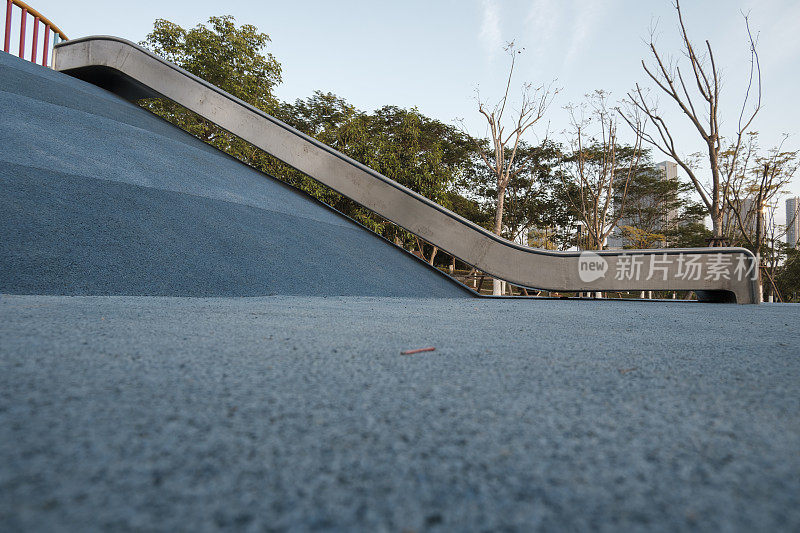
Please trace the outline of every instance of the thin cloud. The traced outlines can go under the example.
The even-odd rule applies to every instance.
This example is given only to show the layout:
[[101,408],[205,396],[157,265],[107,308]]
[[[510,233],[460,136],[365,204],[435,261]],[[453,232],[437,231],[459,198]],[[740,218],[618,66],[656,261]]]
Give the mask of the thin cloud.
[[531,42],[535,43],[535,50],[537,54],[543,52],[549,45],[561,20],[560,2],[552,0],[534,0],[531,4],[525,22],[529,30],[532,35]]
[[785,21],[800,20],[800,4],[792,2],[780,2],[770,1],[760,5],[756,3],[751,3],[750,13],[753,19],[752,24],[754,32],[760,32],[759,47],[759,53],[767,62],[779,65],[789,63],[795,60],[800,49],[800,33],[798,33],[795,25],[786,23]]
[[492,59],[502,47],[499,8],[495,0],[483,0],[482,21],[480,35],[480,39],[489,58]]
[[606,0],[573,0],[572,6],[575,19],[570,45],[564,59],[565,66],[570,66],[576,57],[582,52],[585,45],[594,32],[596,28],[602,25],[603,16],[606,10],[607,4]]

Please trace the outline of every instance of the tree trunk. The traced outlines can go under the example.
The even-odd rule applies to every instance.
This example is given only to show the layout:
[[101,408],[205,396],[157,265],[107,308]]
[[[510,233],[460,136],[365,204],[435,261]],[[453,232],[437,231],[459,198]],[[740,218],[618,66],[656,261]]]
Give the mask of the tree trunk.
[[723,247],[727,245],[724,233],[723,232],[723,225],[724,211],[718,206],[712,206],[712,209],[710,213],[712,222],[712,236],[709,242],[709,247]]
[[502,233],[502,225],[504,206],[505,186],[498,186],[497,199],[497,207],[495,217],[494,233],[500,237]]
[[764,291],[766,288],[769,292],[770,298],[772,297],[771,291],[772,287],[769,283],[765,287],[764,278],[764,274],[761,267],[761,246],[756,247],[756,267],[758,275],[757,276],[757,283],[758,287],[757,289],[759,297],[759,303],[764,302]]
[[[498,186],[497,201],[497,207],[496,211],[494,233],[499,236],[501,236],[502,230],[502,224],[504,203],[505,187]],[[493,278],[492,285],[492,295],[502,295],[504,288],[500,280]]]
[[434,245],[433,248],[429,262],[429,264],[433,266],[434,264],[434,260],[436,256],[438,251],[438,247]]

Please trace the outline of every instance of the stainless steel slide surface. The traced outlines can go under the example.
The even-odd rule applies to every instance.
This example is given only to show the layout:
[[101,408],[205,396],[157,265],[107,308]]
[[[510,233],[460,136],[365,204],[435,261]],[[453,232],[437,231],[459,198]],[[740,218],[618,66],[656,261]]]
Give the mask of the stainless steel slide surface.
[[571,252],[540,250],[519,245],[498,237],[465,219],[193,75],[128,41],[114,37],[98,36],[68,41],[55,46],[54,69],[92,82],[131,100],[156,96],[167,98],[202,116],[311,177],[464,261],[491,275],[524,287],[563,291],[695,290],[700,300],[758,303],[757,262],[753,254],[744,248],[663,249]]

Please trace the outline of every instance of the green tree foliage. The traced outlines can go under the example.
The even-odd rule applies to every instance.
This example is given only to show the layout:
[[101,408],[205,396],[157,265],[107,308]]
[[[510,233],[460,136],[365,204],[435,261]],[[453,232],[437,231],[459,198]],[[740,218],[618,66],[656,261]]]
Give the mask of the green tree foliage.
[[[464,163],[471,149],[470,140],[455,128],[423,115],[416,109],[403,109],[393,106],[385,106],[370,114],[359,110],[333,94],[316,91],[311,97],[281,106],[279,116],[289,124],[406,187],[446,207],[453,207],[452,185],[464,171]],[[307,178],[294,176],[292,183],[388,237],[406,240],[411,238],[377,217],[350,205],[347,200],[326,194],[320,198],[319,186]]]
[[[271,53],[264,52],[270,40],[267,34],[259,32],[256,27],[247,24],[237,27],[232,16],[223,16],[209,18],[208,26],[201,24],[188,31],[169,21],[161,19],[156,20],[153,30],[140,44],[171,62],[226,91],[236,97],[268,113],[275,112],[278,102],[273,93],[274,88],[281,82],[281,66]],[[164,99],[149,99],[142,102],[143,106],[192,134],[239,159],[247,160],[252,150],[247,144],[215,125],[178,105]]]
[[209,27],[201,24],[190,30],[186,30],[169,21],[161,19],[156,20],[153,31],[147,36],[143,44],[157,54],[238,98],[266,112],[273,110],[277,102],[272,92],[281,81],[281,66],[271,53],[264,53],[271,37],[259,31],[256,27],[248,24],[237,27],[233,16],[223,16],[209,18]]
[[[359,119],[363,113],[341,98],[333,94],[316,91],[313,96],[306,99],[298,99],[294,104],[282,102],[276,113],[277,117],[302,132],[350,156],[354,153],[353,146],[363,144],[362,139],[366,136]],[[340,211],[376,233],[383,234],[392,226],[384,220],[320,183],[264,154],[264,162],[258,167]]]
[[529,240],[533,231],[544,230],[546,235],[552,236],[549,243],[546,239],[543,247],[558,247],[555,229],[572,225],[572,217],[561,195],[560,162],[563,155],[558,145],[548,140],[539,145],[522,147],[518,162],[524,169],[518,174],[510,178],[506,191],[505,206],[503,219],[512,240],[520,240],[523,235]]
[[[547,242],[536,243],[542,247],[555,248],[562,247],[558,228],[572,226],[572,216],[564,200],[561,179],[563,155],[559,144],[546,140],[538,145],[530,145],[521,141],[514,159],[509,166],[510,176],[506,189],[503,216],[503,238],[519,241],[524,236],[548,234]],[[481,206],[482,216],[472,215],[474,220],[480,219],[485,227],[491,230],[496,211],[497,185],[496,177],[488,167],[476,158],[459,184],[465,196],[472,196],[477,206]]]
[[415,109],[407,110],[391,106],[385,106],[375,111],[372,115],[364,116],[366,141],[359,155],[363,155],[363,162],[384,175],[446,207],[449,200],[447,192],[463,169],[463,162],[471,149],[468,139],[455,128],[424,116]]
[[681,248],[707,247],[713,235],[711,231],[704,225],[704,219],[707,212],[704,206],[696,202],[687,200],[687,204],[683,209],[682,222],[672,228],[666,233],[668,247]]
[[785,253],[786,258],[783,264],[777,270],[775,278],[776,285],[779,293],[785,302],[800,302],[800,250],[786,246]]
[[703,223],[705,211],[702,205],[691,200],[692,187],[676,178],[668,179],[664,174],[663,170],[654,165],[648,153],[644,153],[641,164],[629,182],[623,216],[620,221],[619,226],[628,248],[705,246],[710,235]]

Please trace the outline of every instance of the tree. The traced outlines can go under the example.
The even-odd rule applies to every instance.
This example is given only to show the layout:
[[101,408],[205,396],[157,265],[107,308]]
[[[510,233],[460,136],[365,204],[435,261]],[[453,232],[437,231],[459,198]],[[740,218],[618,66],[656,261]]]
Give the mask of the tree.
[[704,218],[706,213],[705,206],[697,203],[689,201],[682,210],[679,223],[673,227],[665,234],[668,240],[669,247],[682,248],[692,248],[703,247],[707,245],[711,238],[711,231],[707,229],[704,223]]
[[[470,149],[469,143],[457,129],[424,116],[416,109],[407,110],[385,105],[368,117],[366,132],[369,145],[371,149],[362,162],[397,182],[448,208],[451,197],[447,194],[460,171],[464,154]],[[439,248],[434,245],[427,245],[414,235],[413,241],[421,257],[433,265]],[[405,235],[406,241],[410,235]]]
[[758,132],[752,132],[744,145],[741,156],[737,158],[731,149],[723,153],[722,168],[728,169],[726,173],[730,177],[725,183],[724,189],[728,215],[724,220],[728,239],[733,243],[749,248],[760,260],[760,275],[767,278],[766,291],[768,298],[776,289],[774,275],[781,255],[774,243],[785,233],[776,222],[775,212],[778,208],[778,199],[792,179],[800,164],[800,151],[784,151],[783,146],[786,136],[779,145],[762,154],[758,142]]
[[[519,144],[513,164],[509,165],[512,176],[506,188],[501,237],[528,246],[551,249],[567,249],[571,244],[571,235],[567,229],[573,226],[571,213],[562,193],[561,180],[563,154],[560,145],[550,140],[546,139],[538,145],[530,145],[522,140]],[[474,209],[463,213],[453,205],[455,211],[489,230],[494,231],[496,215],[497,183],[496,176],[476,152],[473,156],[472,164],[457,182],[456,193]],[[473,141],[488,144],[488,139]],[[506,157],[510,157],[510,151],[506,151]]]
[[786,247],[784,251],[787,258],[782,265],[777,268],[775,279],[778,292],[783,296],[783,300],[789,302],[800,302],[800,250],[790,247]]
[[[651,68],[642,60],[642,67],[649,78],[673,102],[694,127],[706,146],[711,182],[707,189],[688,160],[680,154],[669,125],[660,113],[657,104],[638,83],[628,95],[628,122],[632,129],[647,142],[676,162],[687,173],[713,222],[711,246],[724,245],[723,223],[725,210],[723,184],[727,177],[723,175],[720,167],[722,147],[722,134],[720,130],[720,113],[722,81],[709,40],[705,41],[705,52],[699,51],[689,38],[679,1],[675,0],[674,5],[677,15],[682,44],[682,52],[689,64],[691,78],[685,78],[678,60],[662,57],[655,44],[655,33],[651,32],[649,48],[655,62]],[[761,108],[761,75],[755,41],[750,30],[748,16],[745,20],[751,55],[750,75],[739,114],[738,123],[731,142],[731,157],[734,163],[741,150],[743,138]],[[646,122],[635,119],[641,114],[650,119]],[[756,95],[751,103],[751,94],[755,89]]]
[[[528,238],[534,230],[546,230],[569,225],[571,220],[569,210],[558,195],[558,186],[560,182],[561,164],[563,157],[560,146],[546,139],[541,144],[532,146],[521,143],[516,160],[512,168],[512,176],[508,182],[506,190],[506,199],[503,216],[503,223],[508,239],[529,245]],[[550,246],[556,246],[556,242],[551,242]],[[550,236],[555,236],[551,230]]]
[[[509,182],[518,172],[522,172],[524,167],[513,168],[523,135],[536,123],[541,119],[559,90],[543,86],[535,87],[529,83],[523,84],[519,108],[513,111],[508,110],[514,114],[508,118],[506,113],[517,54],[521,53],[512,41],[503,48],[510,55],[510,65],[504,93],[498,102],[493,106],[481,100],[478,94],[478,111],[486,120],[490,134],[489,143],[476,142],[475,146],[481,158],[494,177],[496,184],[496,193],[495,216],[493,231],[499,237],[502,233],[505,195]],[[493,295],[501,294],[501,282],[493,279]]]
[[782,240],[786,233],[786,226],[777,223],[776,216],[778,209],[777,203],[765,205],[764,214],[764,237],[759,256],[759,283],[762,290],[762,297],[771,302],[776,298],[779,301],[783,301],[782,296],[776,281],[777,272],[787,253],[787,249]]
[[[264,53],[270,39],[267,34],[259,32],[256,27],[247,24],[237,27],[232,16],[210,17],[208,22],[211,27],[201,24],[188,31],[165,19],[156,19],[153,30],[140,44],[171,62],[226,91],[236,97],[268,113],[273,113],[279,103],[273,93],[274,88],[281,83],[281,65],[270,52]],[[254,149],[248,144],[208,121],[170,101],[162,99],[146,99],[141,105],[201,139],[238,158],[246,161]]]
[[[472,141],[456,128],[425,116],[416,109],[402,109],[395,106],[384,106],[370,114],[358,110],[336,95],[317,91],[311,97],[280,106],[280,118],[296,128],[445,207],[450,207],[453,199],[453,184],[465,171],[465,167],[474,151]],[[425,260],[433,265],[438,249],[321,185],[295,171],[288,174],[290,183],[312,194],[398,244],[413,249]]]
[[[510,166],[511,176],[506,188],[501,237],[527,245],[526,239],[533,230],[569,225],[570,218],[569,211],[559,195],[560,177],[563,155],[560,145],[545,139],[541,144],[533,146],[521,141],[514,161]],[[494,230],[496,215],[497,182],[495,174],[479,159],[465,175],[465,179],[459,182],[459,189],[464,195],[473,196],[482,207],[486,217],[491,217],[491,223],[486,228]]]
[[[568,139],[570,151],[565,160],[567,171],[564,184],[568,201],[576,217],[586,230],[585,248],[602,250],[606,240],[623,215],[631,179],[638,171],[642,154],[641,137],[637,136],[634,146],[620,146],[617,141],[617,111],[606,107],[606,93],[597,91],[589,97],[589,101],[580,106],[569,106],[572,128]],[[596,125],[596,130],[593,135],[590,129]]]
[[[681,182],[678,178],[668,178],[664,170],[653,164],[648,151],[643,151],[642,161],[637,171],[633,174],[627,189],[627,199],[622,217],[617,224],[626,243],[625,247],[638,248],[686,246],[685,240],[692,233],[703,227],[703,208],[688,197],[692,186]],[[701,246],[705,244],[706,231],[702,230],[694,240],[696,244]]]

